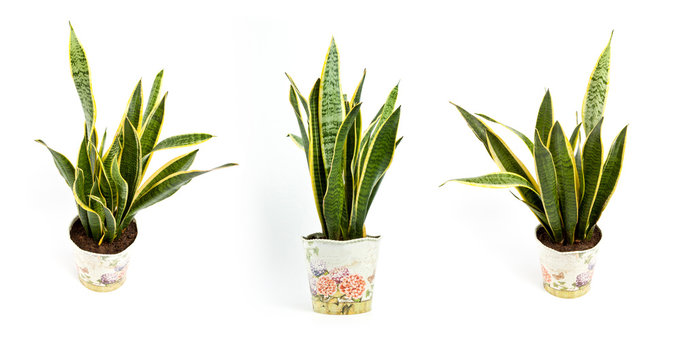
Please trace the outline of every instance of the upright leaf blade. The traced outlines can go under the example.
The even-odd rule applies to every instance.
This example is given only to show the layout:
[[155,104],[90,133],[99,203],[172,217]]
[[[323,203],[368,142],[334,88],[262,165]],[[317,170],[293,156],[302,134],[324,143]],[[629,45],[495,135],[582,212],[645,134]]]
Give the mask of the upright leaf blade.
[[126,116],[136,130],[139,132],[142,127],[142,84],[141,80],[139,80],[128,102]]
[[309,162],[309,170],[312,183],[313,194],[322,229],[323,234],[327,235],[325,220],[323,214],[323,197],[326,191],[327,182],[326,172],[324,165],[320,124],[319,114],[320,86],[320,79],[318,79],[313,88],[310,95],[310,135]]
[[[128,197],[128,185],[127,183],[121,174],[119,165],[117,161],[114,161],[111,165],[111,170],[113,186],[115,194],[115,207],[111,206],[115,213],[116,223],[120,224],[125,214],[125,207],[127,203]],[[122,230],[125,230],[120,228],[116,231],[119,232],[113,237],[117,237]]]
[[595,198],[601,174],[602,164],[602,156],[603,148],[601,138],[602,119],[596,125],[586,139],[582,156],[582,171],[583,181],[581,201],[579,207],[579,217],[575,235],[577,240],[585,240],[587,235],[588,225],[592,205]]
[[611,45],[612,34],[606,47],[600,55],[596,65],[593,70],[588,83],[587,88],[582,107],[582,117],[584,125],[585,134],[589,134],[599,121],[603,118],[608,89]]
[[538,129],[535,133],[535,163],[539,185],[540,186],[543,208],[551,230],[550,234],[555,242],[561,243],[563,239],[562,225],[557,187],[557,178],[555,168],[550,151],[543,145]]
[[357,193],[354,201],[350,223],[349,236],[353,238],[364,236],[364,222],[368,212],[371,195],[375,186],[387,170],[392,160],[396,142],[396,135],[399,123],[401,109],[399,106],[395,111],[383,124],[377,131],[368,148],[367,157],[360,176]]
[[326,58],[322,72],[320,90],[321,101],[320,108],[320,126],[323,157],[325,172],[329,173],[334,151],[335,139],[341,124],[345,116],[344,102],[339,77],[339,59],[335,41],[332,39]]
[[345,169],[345,148],[348,135],[353,128],[355,120],[359,112],[361,104],[358,104],[352,109],[343,122],[340,127],[336,139],[333,157],[328,178],[327,189],[323,201],[324,216],[326,223],[329,239],[341,239],[342,235],[341,217],[345,198],[345,188],[343,182],[343,173]]
[[69,51],[71,70],[72,75],[77,92],[81,102],[85,117],[86,130],[87,134],[91,134],[94,126],[96,115],[96,107],[92,91],[90,76],[90,72],[85,52],[74,31],[73,27],[69,23],[70,29]]
[[130,122],[126,120],[125,122],[123,136],[123,146],[121,151],[120,170],[122,176],[128,185],[127,198],[124,208],[124,214],[129,209],[132,203],[134,195],[140,180],[141,158],[141,147],[139,137],[137,132]]
[[299,104],[297,96],[294,89],[292,85],[290,85],[289,100],[293,109],[298,123],[300,134],[299,139],[300,137],[300,141],[301,147],[305,150],[306,158],[308,158],[308,154],[309,142],[306,128],[301,115],[298,104]]
[[140,135],[141,156],[144,158],[142,162],[141,173],[143,176],[146,171],[146,169],[151,158],[151,153],[158,140],[163,123],[164,118],[165,104],[167,96],[167,92],[150,115]]
[[545,144],[548,143],[549,134],[554,122],[553,117],[553,112],[551,95],[548,89],[545,94],[539,109],[536,123],[535,128],[539,133],[541,141]]
[[627,125],[623,128],[614,141],[610,149],[604,165],[598,187],[597,194],[594,200],[589,216],[589,228],[587,232],[588,236],[592,233],[595,226],[615,190],[621,170],[626,141]]
[[160,95],[162,81],[164,70],[161,70],[156,76],[152,86],[148,100],[142,117],[142,121],[140,125],[140,129],[145,126],[146,122],[147,121],[152,109],[154,109],[158,100],[158,96]]
[[561,217],[563,221],[564,238],[571,245],[574,241],[575,230],[578,220],[577,179],[577,174],[576,167],[573,156],[573,151],[559,122],[555,122],[550,134],[549,144],[548,148],[551,154],[554,165],[557,178],[557,187]]
[[291,85],[295,91],[302,105],[305,112],[309,120],[310,115],[310,111],[309,106],[307,101],[300,91],[291,77],[286,73],[285,73]]

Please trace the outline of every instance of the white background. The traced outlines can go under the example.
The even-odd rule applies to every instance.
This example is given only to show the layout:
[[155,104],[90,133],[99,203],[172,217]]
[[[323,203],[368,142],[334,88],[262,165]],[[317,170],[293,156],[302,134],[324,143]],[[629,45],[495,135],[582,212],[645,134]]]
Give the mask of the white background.
[[[291,358],[310,359],[423,358],[613,358],[617,356],[677,359],[680,315],[678,286],[680,239],[675,225],[678,221],[678,148],[681,53],[678,9],[669,2],[527,2],[422,1],[375,2],[201,2],[3,2],[0,14],[0,152],[2,160],[2,229],[0,255],[0,359],[63,357],[75,359],[176,358]],[[599,223],[605,233],[591,293],[573,301],[552,297],[542,289],[531,213],[505,191],[451,184],[438,188],[445,179],[485,174],[497,169],[450,102],[454,101],[471,111],[484,112],[531,135],[544,88],[551,88],[556,117],[571,129],[591,71],[613,28],[611,83],[604,127],[606,147],[622,127],[631,123],[620,185]],[[401,80],[399,102],[403,107],[400,134],[405,137],[366,221],[369,234],[383,234],[373,312],[347,318],[312,313],[300,236],[319,230],[304,156],[284,135],[297,130],[284,73],[289,71],[305,94],[319,75],[332,34],[339,45],[343,88],[351,93],[366,66],[368,73],[363,95],[365,118],[374,114],[394,84]],[[207,168],[230,161],[242,165],[198,178],[168,200],[139,214],[139,232],[126,285],[111,294],[93,293],[79,284],[73,264],[67,227],[77,210],[46,149],[32,141],[39,137],[74,160],[82,134],[83,114],[68,70],[69,19],[88,53],[97,108],[99,132],[115,129],[136,81],[143,76],[146,94],[156,72],[165,68],[164,88],[170,92],[162,137],[198,130],[219,136],[201,146],[194,168]],[[529,155],[513,134],[498,130],[529,164]],[[154,157],[155,168],[184,150],[174,150]]]

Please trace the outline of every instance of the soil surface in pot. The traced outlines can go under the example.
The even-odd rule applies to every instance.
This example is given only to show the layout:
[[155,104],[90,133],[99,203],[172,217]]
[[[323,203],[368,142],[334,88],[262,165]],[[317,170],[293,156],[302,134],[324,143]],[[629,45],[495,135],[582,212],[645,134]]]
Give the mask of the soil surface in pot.
[[378,238],[378,236],[374,236],[368,235],[362,238],[350,239],[345,239],[341,240],[331,239],[326,238],[323,233],[314,233],[302,238],[306,239],[304,240],[325,240],[338,241],[340,242],[354,240],[366,238]]
[[97,245],[97,241],[87,235],[86,232],[79,219],[77,219],[73,225],[70,232],[70,238],[80,249],[91,252],[101,254],[116,254],[121,252],[128,248],[135,240],[138,233],[137,227],[135,221],[131,222],[129,226],[124,230],[120,236],[111,242],[104,241],[101,245]]
[[557,244],[551,241],[551,239],[549,235],[544,228],[540,226],[537,231],[536,235],[539,241],[544,245],[550,248],[560,252],[581,251],[590,249],[597,245],[603,236],[600,229],[597,225],[593,234],[591,238],[584,241],[576,242],[572,245],[566,244]]

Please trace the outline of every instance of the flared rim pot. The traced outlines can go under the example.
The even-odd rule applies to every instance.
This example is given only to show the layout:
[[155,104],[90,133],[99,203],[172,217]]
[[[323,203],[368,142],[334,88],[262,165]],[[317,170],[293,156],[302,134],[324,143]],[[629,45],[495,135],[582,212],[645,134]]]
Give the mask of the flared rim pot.
[[325,314],[340,315],[360,314],[370,311],[374,292],[374,284],[380,236],[371,236],[358,239],[343,241],[324,239],[315,239],[320,234],[314,234],[302,238],[308,267],[307,271],[313,307],[314,312]]
[[539,249],[539,256],[544,288],[548,293],[561,298],[576,298],[586,294],[590,290],[599,248],[601,240],[593,247],[589,249],[576,251],[562,252],[553,249],[543,244],[539,239],[537,235],[540,225],[535,230],[535,236]]
[[[116,254],[103,254],[95,253],[81,249],[69,238],[69,241],[72,245],[73,253],[79,279],[82,285],[91,290],[98,292],[109,292],[120,288],[126,280],[127,272],[130,259],[130,252],[136,241],[121,252]],[[69,235],[73,226],[78,219],[76,216],[69,226]]]

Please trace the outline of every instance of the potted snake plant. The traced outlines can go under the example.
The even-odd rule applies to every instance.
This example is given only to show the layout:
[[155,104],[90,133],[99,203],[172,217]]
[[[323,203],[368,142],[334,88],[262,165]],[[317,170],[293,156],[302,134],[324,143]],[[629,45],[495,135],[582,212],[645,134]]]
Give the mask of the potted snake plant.
[[[137,83],[129,100],[121,121],[109,147],[105,152],[106,130],[100,141],[95,127],[96,109],[90,78],[90,71],[84,50],[71,26],[69,46],[71,70],[76,89],[85,115],[84,136],[79,149],[75,166],[62,154],[50,148],[41,140],[35,140],[47,148],[51,154],[58,170],[73,194],[77,207],[77,216],[71,223],[69,231],[72,242],[80,282],[89,289],[101,292],[113,291],[121,286],[126,278],[131,247],[137,236],[137,225],[134,217],[139,211],[167,198],[192,179],[209,171],[188,170],[195,158],[198,149],[172,159],[142,182],[152,156],[157,151],[199,144],[210,139],[212,135],[200,133],[187,134],[169,137],[159,142],[159,137],[164,118],[167,93],[159,99],[163,70],[155,78],[145,108],[143,104],[141,80]],[[230,163],[218,167],[212,170],[236,165]]]
[[[572,131],[569,138],[560,123],[554,120],[550,93],[548,89],[541,103],[535,127],[533,141],[522,133],[483,114],[474,115],[455,105],[463,117],[499,168],[500,172],[477,177],[453,179],[458,182],[471,185],[494,188],[516,188],[519,198],[530,210],[539,222],[535,235],[540,248],[540,260],[544,287],[550,294],[563,298],[576,298],[589,291],[602,233],[597,224],[614,191],[621,171],[628,125],[621,130],[614,140],[604,161],[604,150],[601,138],[601,130],[609,82],[610,40],[599,58],[588,82],[581,113],[581,120]],[[498,135],[484,121],[502,125],[521,138],[534,159],[535,177]],[[582,141],[582,129],[585,136]]]
[[[364,224],[371,204],[390,164],[396,147],[400,140],[396,139],[400,116],[400,107],[395,108],[398,91],[398,85],[393,88],[386,101],[363,132],[360,99],[365,78],[365,71],[353,95],[350,99],[342,92],[339,76],[339,57],[335,41],[332,39],[320,77],[315,83],[307,100],[287,73],[290,83],[289,99],[298,122],[300,136],[289,134],[294,143],[304,151],[311,179],[314,198],[322,231],[302,237],[308,263],[308,275],[314,312],[328,314],[357,314],[371,311],[376,265],[380,236],[368,236]],[[307,119],[303,122],[301,104]]]

